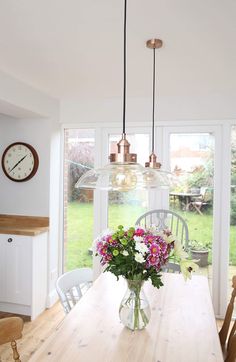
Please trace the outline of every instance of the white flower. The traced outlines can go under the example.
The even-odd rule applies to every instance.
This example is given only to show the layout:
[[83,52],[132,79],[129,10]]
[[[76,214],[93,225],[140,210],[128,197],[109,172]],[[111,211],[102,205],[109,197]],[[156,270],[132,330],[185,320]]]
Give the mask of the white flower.
[[169,236],[165,234],[163,234],[163,238],[166,243],[173,243],[171,242],[175,241],[175,237],[173,235],[169,235]]
[[134,235],[133,238],[136,242],[140,242],[143,241],[143,237],[142,236],[138,236]]
[[135,250],[136,250],[143,255],[148,252],[148,247],[143,243],[136,241],[135,246]]
[[130,227],[124,226],[123,229],[123,231],[128,231]]
[[184,251],[183,247],[180,241],[176,240],[175,239],[174,248],[174,256],[181,259],[185,259],[188,258],[188,253]]
[[130,254],[125,250],[121,253],[125,256],[128,256]]
[[135,261],[139,263],[143,263],[145,260],[143,257],[143,255],[139,253],[135,253]]
[[159,230],[157,229],[156,225],[152,224],[151,224],[148,229],[148,231],[149,231],[154,235],[160,235],[161,234]]
[[197,260],[182,260],[181,259],[180,264],[181,271],[183,275],[185,280],[190,279],[191,279],[191,272],[196,272],[199,268],[199,266],[194,262]]

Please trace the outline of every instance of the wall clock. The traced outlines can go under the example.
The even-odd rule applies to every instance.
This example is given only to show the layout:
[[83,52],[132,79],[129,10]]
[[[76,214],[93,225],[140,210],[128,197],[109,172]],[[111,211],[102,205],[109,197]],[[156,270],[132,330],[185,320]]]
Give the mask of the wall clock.
[[2,168],[6,176],[13,181],[20,182],[26,181],[30,179],[34,176],[38,169],[39,161],[38,155],[35,149],[30,145],[26,143],[21,142],[17,142],[8,146],[5,150],[2,157]]

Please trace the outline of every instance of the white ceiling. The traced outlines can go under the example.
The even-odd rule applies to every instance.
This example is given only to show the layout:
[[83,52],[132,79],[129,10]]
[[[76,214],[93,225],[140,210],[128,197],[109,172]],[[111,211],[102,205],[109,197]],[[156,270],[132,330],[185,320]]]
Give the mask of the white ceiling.
[[[54,97],[64,99],[112,97],[120,97],[122,92],[122,83],[123,71],[122,64],[123,0],[0,0],[0,69],[7,72]],[[160,37],[164,42],[164,47],[157,52],[158,94],[171,96],[186,94],[196,95],[203,94],[236,94],[236,0],[128,0],[128,72],[127,83],[129,97],[150,97],[151,90],[152,52],[145,47],[145,40],[154,37]]]

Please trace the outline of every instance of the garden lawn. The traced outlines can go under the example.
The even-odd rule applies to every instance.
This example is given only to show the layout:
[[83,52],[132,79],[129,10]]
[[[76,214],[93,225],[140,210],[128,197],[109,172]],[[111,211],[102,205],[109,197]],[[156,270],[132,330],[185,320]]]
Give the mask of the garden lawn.
[[[92,246],[93,238],[93,203],[84,203],[72,202],[68,204],[67,215],[67,240],[65,244],[65,270],[71,270],[78,267],[92,266],[92,258],[88,251],[88,249]],[[185,212],[178,210],[176,210],[187,222],[189,230],[189,239],[191,240],[195,239],[207,243],[212,242],[212,215],[206,214],[200,215],[194,212]],[[140,206],[130,205],[109,205],[109,228],[115,228],[121,224],[125,226],[132,226],[140,215],[144,213],[146,210]],[[230,265],[236,265],[236,230],[235,226],[231,226],[230,231]]]
[[[68,204],[67,213],[67,240],[64,246],[65,250],[65,271],[80,267],[92,267],[92,257],[88,251],[91,247],[94,239],[93,234],[94,219],[93,218],[93,203],[80,203],[75,201]],[[115,205],[117,204],[109,206],[109,227],[114,229],[121,224],[125,226],[132,226],[140,215],[147,211],[143,208],[135,205]]]

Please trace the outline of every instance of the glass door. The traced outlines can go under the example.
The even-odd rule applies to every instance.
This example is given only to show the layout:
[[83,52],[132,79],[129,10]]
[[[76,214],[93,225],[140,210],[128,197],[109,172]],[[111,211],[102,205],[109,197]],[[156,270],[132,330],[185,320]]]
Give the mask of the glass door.
[[176,176],[176,183],[170,191],[170,209],[181,215],[187,223],[189,231],[189,249],[193,259],[199,260],[199,273],[207,276],[211,285],[212,280],[212,250],[213,228],[213,201],[214,179],[214,157],[215,145],[213,133],[170,133],[170,154],[171,170]]
[[95,139],[95,134],[94,130],[88,129],[64,129],[64,176],[63,180],[64,186],[64,218],[63,222],[64,228],[64,248],[63,252],[64,256],[64,271],[71,270],[80,267],[92,267],[92,246],[94,222],[93,211],[93,202],[94,196],[92,190],[75,189],[75,184],[80,177],[88,170],[94,167]]
[[220,269],[221,260],[220,251],[221,236],[222,230],[221,223],[220,194],[222,186],[221,173],[221,152],[220,148],[221,142],[221,138],[220,127],[214,126],[202,126],[190,125],[183,127],[168,127],[164,128],[165,162],[170,164],[171,170],[176,176],[176,181],[172,187],[169,194],[169,207],[182,216],[186,220],[189,230],[189,251],[193,258],[198,260],[199,268],[198,274],[205,275],[208,279],[216,314],[220,314],[220,291],[222,286],[221,281],[222,277]]

